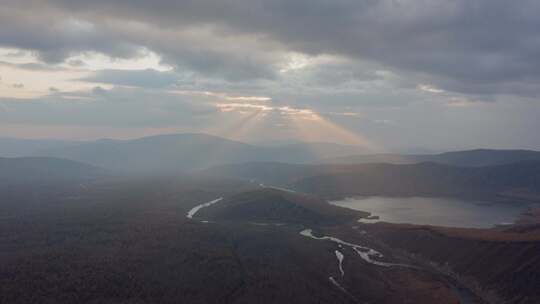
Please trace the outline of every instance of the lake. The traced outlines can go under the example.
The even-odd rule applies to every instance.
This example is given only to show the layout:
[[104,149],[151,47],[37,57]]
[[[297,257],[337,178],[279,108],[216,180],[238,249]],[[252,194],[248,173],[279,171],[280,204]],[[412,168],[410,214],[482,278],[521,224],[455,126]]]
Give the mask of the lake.
[[480,228],[489,228],[497,225],[513,223],[519,216],[523,212],[529,208],[530,204],[518,203],[495,203],[448,198],[416,197],[376,197],[347,198],[343,200],[335,201],[330,201],[331,204],[342,207],[369,212],[381,218],[374,220],[362,219],[361,222],[372,222],[382,221],[394,223],[405,223],[457,227]]

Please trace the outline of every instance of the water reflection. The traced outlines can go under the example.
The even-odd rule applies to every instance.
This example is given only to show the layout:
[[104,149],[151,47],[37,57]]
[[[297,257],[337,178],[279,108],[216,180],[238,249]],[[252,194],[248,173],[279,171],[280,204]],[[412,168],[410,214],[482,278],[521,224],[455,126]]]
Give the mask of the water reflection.
[[343,200],[330,202],[331,204],[352,209],[371,212],[373,216],[380,218],[361,221],[365,222],[371,222],[382,221],[396,223],[404,223],[434,225],[455,227],[488,228],[497,225],[513,223],[521,213],[531,206],[523,203],[495,203],[447,198],[407,197],[377,197],[348,198]]

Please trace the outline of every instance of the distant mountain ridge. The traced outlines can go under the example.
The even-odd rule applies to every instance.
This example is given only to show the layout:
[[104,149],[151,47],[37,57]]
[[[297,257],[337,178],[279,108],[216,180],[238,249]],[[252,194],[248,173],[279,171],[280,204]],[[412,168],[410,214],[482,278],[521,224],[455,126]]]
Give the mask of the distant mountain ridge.
[[40,157],[22,157],[20,158],[0,158],[0,181],[3,185],[10,184],[30,183],[51,182],[57,182],[61,181],[72,182],[86,181],[110,175],[110,173],[101,168],[81,163],[63,159]]
[[[487,166],[511,163],[527,160],[540,160],[540,152],[524,150],[493,150],[483,149],[432,154],[405,155],[401,154],[378,154],[364,155],[361,147],[319,142],[306,142],[286,143],[282,145],[254,145],[206,134],[185,133],[152,136],[128,140],[105,139],[88,142],[38,141],[29,141],[23,140],[19,143],[13,139],[6,141],[0,140],[0,152],[5,151],[10,155],[18,151],[28,153],[32,156],[61,158],[89,164],[123,173],[149,175],[173,175],[222,165],[255,162],[279,162],[289,164],[315,164],[344,165],[370,163],[413,164],[413,163],[430,162],[459,166]],[[287,172],[290,168],[281,168]]]
[[525,161],[509,164],[479,167],[463,167],[432,163],[424,163],[403,165],[383,164],[373,164],[357,165],[351,171],[326,174],[310,177],[294,182],[293,187],[297,189],[327,197],[341,197],[359,195],[365,196],[380,195],[403,196],[444,196],[459,197],[463,196],[480,197],[488,197],[506,199],[522,199],[540,202],[540,161]]
[[421,154],[415,155],[393,154],[354,155],[324,160],[325,163],[338,164],[384,163],[397,164],[409,164],[425,162],[431,162],[450,165],[461,166],[488,166],[505,164],[529,160],[540,160],[540,152],[529,150],[504,150],[482,149],[448,152],[437,154]]
[[501,197],[540,201],[540,161],[533,160],[494,166],[472,167],[454,166],[435,163],[403,164],[376,164],[332,165],[290,165],[279,163],[253,163],[222,166],[203,171],[202,174],[232,177],[277,185],[325,197],[335,198],[359,195],[365,196],[378,195],[405,196],[497,196]]
[[347,155],[355,151],[360,152],[360,148],[342,145],[317,143],[311,144],[298,144],[276,147],[261,147],[206,134],[187,134],[158,135],[131,140],[102,140],[65,147],[41,151],[36,155],[63,158],[83,162],[101,167],[129,173],[158,175],[163,174],[174,174],[180,172],[190,171],[228,163],[239,163],[255,161],[278,161],[294,163],[306,163],[318,161],[333,155]]

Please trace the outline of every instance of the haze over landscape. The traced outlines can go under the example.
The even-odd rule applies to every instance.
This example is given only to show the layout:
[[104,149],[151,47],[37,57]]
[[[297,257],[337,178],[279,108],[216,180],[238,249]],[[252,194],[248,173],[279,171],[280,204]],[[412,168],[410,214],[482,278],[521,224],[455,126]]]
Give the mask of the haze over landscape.
[[540,1],[456,0],[441,2],[422,0],[236,0],[158,1],[0,0],[0,303],[532,303],[540,303],[540,64]]

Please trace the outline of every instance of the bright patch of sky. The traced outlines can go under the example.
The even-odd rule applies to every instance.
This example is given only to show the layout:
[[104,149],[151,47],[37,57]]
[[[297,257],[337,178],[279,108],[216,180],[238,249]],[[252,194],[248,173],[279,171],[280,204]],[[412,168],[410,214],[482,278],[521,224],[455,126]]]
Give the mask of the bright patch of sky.
[[[68,58],[59,64],[49,65],[43,64],[35,53],[21,49],[11,48],[0,48],[0,97],[7,98],[35,98],[62,91],[81,91],[93,89],[97,84],[80,80],[92,75],[95,71],[106,70],[138,70],[151,69],[157,71],[169,71],[173,68],[161,63],[161,58],[154,52],[144,49],[140,52],[140,56],[130,59],[115,58],[95,52],[84,52]],[[86,30],[89,25],[82,24],[78,26]],[[110,88],[110,85],[102,84],[103,88]]]

